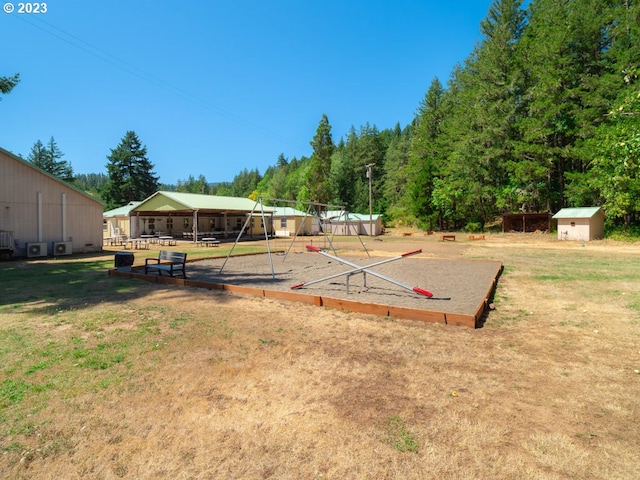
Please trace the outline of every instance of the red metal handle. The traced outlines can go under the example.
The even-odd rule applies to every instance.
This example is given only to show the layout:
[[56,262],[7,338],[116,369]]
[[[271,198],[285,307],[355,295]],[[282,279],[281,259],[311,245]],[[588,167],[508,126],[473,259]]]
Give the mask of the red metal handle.
[[310,250],[317,252],[320,252],[321,250],[321,249],[312,245],[306,245],[306,247],[309,251]]
[[422,253],[422,249],[419,249],[414,251],[402,254],[401,257],[404,257],[416,254]]
[[432,297],[434,295],[430,292],[425,290],[418,287],[413,287],[413,291],[420,294],[424,295],[428,297]]
[[295,285],[289,288],[294,289],[300,288],[305,285],[305,282],[302,282],[302,283]]

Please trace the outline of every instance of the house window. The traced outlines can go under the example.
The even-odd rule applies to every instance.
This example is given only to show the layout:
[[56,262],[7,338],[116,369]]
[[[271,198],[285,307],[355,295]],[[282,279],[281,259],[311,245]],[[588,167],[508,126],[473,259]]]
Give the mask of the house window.
[[107,224],[106,220],[103,220],[103,231],[106,232],[107,230]]
[[237,229],[241,229],[242,227],[242,218],[238,217],[236,220],[236,227]]
[[281,228],[286,228],[287,226],[287,219],[288,218],[285,217],[281,218],[280,223]]
[[576,225],[576,223],[574,222],[572,222],[570,223],[571,227],[575,227]]
[[167,230],[171,231],[173,228],[173,219],[170,217],[168,217],[166,221],[167,225]]
[[188,229],[190,224],[189,219],[188,217],[184,217],[183,220],[183,225],[184,229]]

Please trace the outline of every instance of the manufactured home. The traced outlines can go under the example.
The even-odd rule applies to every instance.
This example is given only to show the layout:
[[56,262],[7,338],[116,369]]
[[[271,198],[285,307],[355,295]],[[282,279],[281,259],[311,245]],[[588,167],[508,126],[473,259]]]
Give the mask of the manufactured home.
[[285,237],[303,235],[316,235],[321,231],[320,226],[320,221],[317,216],[307,213],[301,211],[291,207],[273,207],[275,210],[273,214],[273,222],[272,231],[275,236]]
[[136,217],[131,215],[132,210],[142,202],[131,201],[126,205],[103,213],[103,240],[134,238],[140,235],[137,227],[138,223]]
[[379,214],[367,214],[349,213],[343,211],[339,212],[328,212],[325,222],[328,222],[328,231],[335,235],[358,235],[377,236],[383,233],[382,222],[382,216]]

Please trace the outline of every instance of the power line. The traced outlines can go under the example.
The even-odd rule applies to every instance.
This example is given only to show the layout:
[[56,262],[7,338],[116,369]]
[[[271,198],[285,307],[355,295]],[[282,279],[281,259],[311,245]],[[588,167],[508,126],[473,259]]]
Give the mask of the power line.
[[279,140],[291,146],[298,148],[304,148],[295,141],[269,130],[259,125],[200,98],[120,58],[44,20],[40,16],[33,17],[46,26],[41,26],[29,20],[30,17],[22,15],[11,15],[11,17],[16,18],[60,40],[106,63],[116,67],[146,82],[154,85],[191,102],[207,110],[212,111],[222,117],[227,118],[252,129],[268,137]]

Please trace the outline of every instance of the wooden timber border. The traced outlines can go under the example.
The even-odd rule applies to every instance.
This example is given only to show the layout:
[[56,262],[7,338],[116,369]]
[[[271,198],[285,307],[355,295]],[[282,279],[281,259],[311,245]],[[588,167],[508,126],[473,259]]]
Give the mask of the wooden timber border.
[[473,314],[451,313],[398,306],[369,303],[309,294],[289,292],[237,285],[216,283],[157,275],[147,275],[136,271],[137,267],[133,267],[132,271],[124,271],[113,268],[108,271],[108,275],[137,279],[153,283],[217,290],[260,297],[300,303],[361,313],[393,318],[476,328],[481,327],[485,317],[489,310],[489,305],[497,284],[498,278],[502,270],[501,263],[497,268],[493,279],[480,303]]

